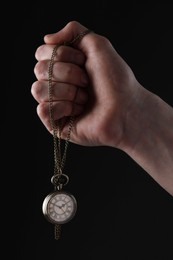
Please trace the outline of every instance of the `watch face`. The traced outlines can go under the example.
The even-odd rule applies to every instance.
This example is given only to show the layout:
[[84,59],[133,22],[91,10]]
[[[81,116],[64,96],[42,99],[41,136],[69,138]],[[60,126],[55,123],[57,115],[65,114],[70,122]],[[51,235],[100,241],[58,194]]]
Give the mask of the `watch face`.
[[76,200],[73,195],[63,191],[56,191],[58,192],[54,192],[48,195],[43,202],[43,205],[42,210],[43,208],[43,213],[48,220],[49,221],[56,224],[61,224],[66,223],[71,220],[74,216],[76,212],[77,207],[77,203]]

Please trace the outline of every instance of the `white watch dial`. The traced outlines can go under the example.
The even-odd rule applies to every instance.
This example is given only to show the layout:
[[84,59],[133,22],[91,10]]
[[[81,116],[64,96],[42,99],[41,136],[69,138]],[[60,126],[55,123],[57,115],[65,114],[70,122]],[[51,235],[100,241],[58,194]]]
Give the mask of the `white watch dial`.
[[76,200],[73,195],[63,191],[58,191],[48,195],[43,202],[43,212],[46,218],[51,222],[57,224],[62,224],[67,222],[71,220],[74,216],[76,212],[77,207],[77,203]]

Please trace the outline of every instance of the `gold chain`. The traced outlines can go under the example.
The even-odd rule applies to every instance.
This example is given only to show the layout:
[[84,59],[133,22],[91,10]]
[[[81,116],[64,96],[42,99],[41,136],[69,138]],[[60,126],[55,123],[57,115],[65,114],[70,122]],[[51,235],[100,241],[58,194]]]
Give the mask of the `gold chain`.
[[75,43],[84,37],[84,35],[85,35],[91,31],[87,29],[87,30],[84,31],[78,34],[72,41],[68,42],[64,42],[64,44],[57,44],[53,49],[49,65],[48,72],[48,89],[49,103],[49,107],[50,121],[53,132],[54,155],[54,174],[61,174],[65,164],[67,152],[67,149],[69,144],[71,131],[73,126],[74,118],[74,116],[70,116],[69,122],[69,126],[67,136],[65,141],[64,152],[62,157],[61,150],[61,134],[62,128],[63,128],[61,119],[58,120],[58,126],[55,122],[53,118],[53,96],[52,83],[52,79],[54,60],[58,48],[62,45],[72,46]]
[[[53,131],[53,135],[54,153],[54,174],[61,174],[65,164],[67,152],[67,150],[70,138],[71,131],[73,126],[74,118],[73,116],[70,116],[69,122],[69,126],[67,136],[65,142],[63,157],[61,154],[61,139],[62,123],[60,119],[58,122],[58,127],[56,124],[53,118],[53,101],[52,78],[53,70],[54,60],[57,50],[61,45],[57,44],[53,49],[51,58],[48,71],[48,85],[49,105],[49,110],[51,126]],[[71,46],[79,40],[85,35],[91,31],[87,29],[83,32],[79,33],[71,42],[66,42],[62,45],[65,45]]]
[[[53,118],[53,101],[52,78],[53,70],[54,58],[56,54],[57,48],[61,45],[56,45],[53,50],[49,66],[48,75],[49,75],[48,84],[49,104],[49,110],[51,126],[53,131],[53,135],[54,153],[54,174],[61,174],[63,168],[65,163],[66,156],[68,145],[70,138],[71,131],[74,119],[74,117],[72,116],[70,117],[69,126],[67,137],[65,142],[65,146],[64,150],[63,157],[61,157],[61,137],[62,123],[60,119],[58,121],[58,127],[56,124]],[[58,143],[57,141],[58,139]]]
[[[59,119],[59,120],[55,122],[53,118],[53,94],[52,79],[53,71],[54,59],[56,55],[57,50],[61,45],[72,46],[79,40],[83,38],[86,34],[90,32],[88,29],[80,33],[70,42],[64,42],[64,44],[57,44],[53,49],[49,65],[48,72],[48,88],[49,106],[49,110],[51,127],[53,132],[54,157],[54,177],[62,175],[62,171],[64,167],[66,159],[68,144],[69,146],[70,136],[72,129],[74,120],[74,116],[70,116],[69,119],[68,127],[68,131],[65,142],[63,156],[61,153],[61,133],[63,128],[62,119]],[[54,229],[55,235],[55,239],[59,239],[60,238],[61,230],[61,225],[57,224],[55,224]],[[55,184],[55,189],[61,189],[62,185],[61,184],[57,187],[58,184],[55,181],[54,186]],[[67,183],[68,181],[68,176],[65,175],[67,179]]]

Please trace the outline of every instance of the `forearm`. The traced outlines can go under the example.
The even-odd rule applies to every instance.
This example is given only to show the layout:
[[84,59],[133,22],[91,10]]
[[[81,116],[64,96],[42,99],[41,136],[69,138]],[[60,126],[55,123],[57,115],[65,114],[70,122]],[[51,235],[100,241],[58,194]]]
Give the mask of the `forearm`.
[[170,106],[157,96],[147,92],[146,93],[144,101],[141,105],[141,107],[134,117],[132,115],[128,119],[128,124],[131,129],[129,132],[130,133],[126,141],[126,145],[124,145],[123,150],[132,158],[159,184],[169,193],[173,196],[173,108]]

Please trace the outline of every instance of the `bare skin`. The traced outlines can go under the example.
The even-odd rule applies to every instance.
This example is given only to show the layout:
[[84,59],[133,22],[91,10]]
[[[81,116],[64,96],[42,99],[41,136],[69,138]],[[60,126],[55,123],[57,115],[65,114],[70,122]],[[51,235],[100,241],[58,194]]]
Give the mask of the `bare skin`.
[[[71,142],[86,146],[108,146],[120,149],[126,153],[137,163],[162,187],[170,194],[173,195],[173,108],[156,95],[143,87],[137,80],[131,69],[116,51],[108,39],[93,32],[91,32],[73,47],[67,46],[61,46],[58,48],[53,71],[53,76],[54,84],[53,88],[54,112],[54,121],[74,114],[75,120],[71,135]],[[48,68],[51,55],[53,48],[56,44],[70,41],[78,34],[88,29],[76,21],[72,21],[58,32],[44,36],[45,43],[36,50],[36,57],[37,61],[34,70],[37,80],[33,84],[31,90],[33,96],[38,102],[37,112],[39,117],[47,129],[51,134],[50,118],[48,106],[48,94],[47,90],[48,80]],[[65,126],[61,138],[65,138],[67,131],[67,126]]]

